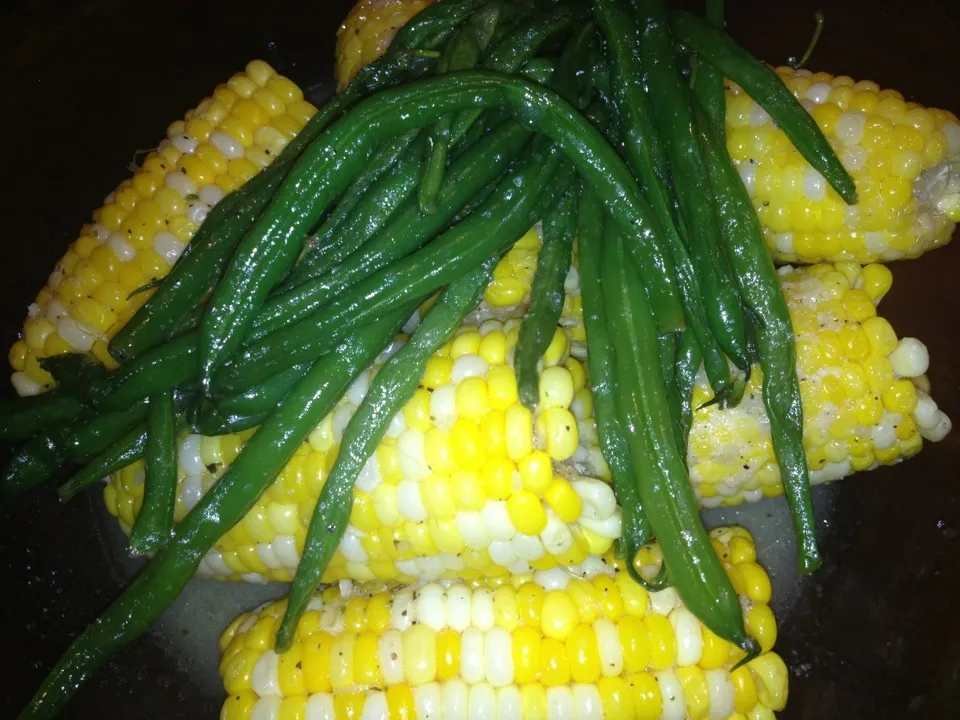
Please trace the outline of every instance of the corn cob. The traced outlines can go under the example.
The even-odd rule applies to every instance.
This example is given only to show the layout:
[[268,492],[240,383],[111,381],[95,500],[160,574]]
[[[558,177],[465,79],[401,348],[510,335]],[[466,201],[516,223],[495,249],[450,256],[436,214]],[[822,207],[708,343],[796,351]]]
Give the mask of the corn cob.
[[129,294],[153,279],[165,276],[213,205],[270,163],[316,111],[293,82],[277,73],[266,63],[255,59],[183,118],[169,126],[166,139],[145,157],[141,165],[111,193],[56,266],[47,283],[30,306],[21,337],[9,351],[13,385],[20,395],[36,394],[52,387],[52,377],[38,363],[42,357],[73,351],[92,352],[101,362],[113,366],[105,344],[147,299],[150,293]]
[[[536,417],[518,402],[512,355],[535,267],[539,236],[532,230],[501,261],[487,290],[484,303],[428,365],[420,389],[395,420],[394,425],[358,481],[350,528],[324,580],[395,581],[488,577],[588,564],[604,553],[619,534],[619,511],[608,485],[609,473],[599,450],[583,359],[585,351],[576,267],[568,274],[565,310],[553,342],[545,355]],[[926,392],[927,355],[924,346],[912,338],[898,339],[887,321],[876,316],[875,305],[890,288],[891,274],[886,267],[846,265],[783,269],[782,279],[797,334],[798,362],[805,416],[805,443],[813,482],[821,483],[913,455],[924,439],[939,440],[949,429],[949,422]],[[296,568],[316,498],[335,459],[342,430],[362,398],[375,366],[357,381],[333,413],[324,420],[245,520],[223,537],[200,566],[201,574],[248,581],[289,580]],[[730,505],[783,493],[760,392],[760,369],[756,367],[743,402],[736,408],[705,407],[696,411],[687,454],[693,485],[703,506]],[[236,456],[248,433],[211,438],[189,435],[180,441],[180,493],[175,517],[179,521]],[[142,464],[113,475],[104,490],[107,508],[129,530],[142,502]],[[710,400],[708,383],[701,372],[694,395],[695,407]]]
[[710,535],[741,598],[747,628],[759,639],[764,653],[738,670],[730,670],[743,653],[702,626],[682,604],[672,588],[649,594],[608,556],[583,577],[556,569],[494,582],[433,582],[388,593],[385,588],[330,587],[318,594],[299,624],[294,647],[282,656],[273,651],[274,635],[286,606],[283,600],[238,617],[222,635],[220,670],[228,697],[220,714],[223,719],[306,717],[535,718],[665,718],[770,718],[787,703],[788,677],[784,663],[772,649],[778,632],[770,605],[770,580],[757,561],[752,537],[742,528],[720,528]]
[[953,113],[905,101],[898,91],[880,89],[877,83],[783,67],[775,71],[812,115],[855,180],[860,202],[848,208],[823,178],[797,152],[767,114],[738,87],[730,85],[727,94],[728,150],[737,165],[764,227],[770,250],[778,262],[856,261],[860,263],[914,257],[948,242],[960,217],[960,124]]
[[372,62],[384,54],[397,31],[411,18],[436,0],[359,0],[342,22],[337,33],[335,73],[339,92],[344,89],[363,66]]

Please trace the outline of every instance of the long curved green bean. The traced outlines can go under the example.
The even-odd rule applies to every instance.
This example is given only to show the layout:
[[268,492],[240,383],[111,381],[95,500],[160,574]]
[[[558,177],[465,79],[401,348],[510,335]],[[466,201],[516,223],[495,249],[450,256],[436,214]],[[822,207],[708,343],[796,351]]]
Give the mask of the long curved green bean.
[[759,653],[759,644],[746,632],[739,600],[700,520],[698,507],[690,484],[685,460],[676,444],[673,420],[665,393],[656,350],[657,330],[644,289],[627,258],[617,228],[609,225],[604,238],[603,267],[606,298],[611,314],[618,318],[617,331],[612,338],[616,360],[617,400],[637,481],[638,493],[663,553],[667,576],[686,606],[712,631],[751,655]]
[[57,663],[20,717],[26,720],[48,719],[57,715],[72,696],[113,654],[146,632],[175,598],[193,575],[204,555],[224,533],[241,520],[321,418],[330,411],[357,374],[367,367],[406,320],[401,315],[391,315],[362,329],[318,361],[247,442],[243,450],[223,476],[178,526],[174,535],[143,571],[97,621],[90,624],[72,643]]
[[143,457],[147,441],[147,425],[138,425],[89,461],[84,467],[58,488],[58,494],[63,501],[68,501],[93,484],[124,468]]
[[539,397],[537,364],[554,336],[562,311],[565,294],[564,284],[571,265],[574,240],[576,234],[579,184],[575,183],[566,193],[555,208],[544,219],[542,225],[542,243],[537,260],[537,266],[531,288],[529,308],[521,323],[515,354],[515,369],[520,400],[529,408],[535,408]]
[[645,583],[646,579],[637,570],[634,561],[641,548],[650,539],[651,529],[637,492],[636,480],[624,431],[619,418],[616,403],[615,359],[610,335],[611,321],[606,312],[601,276],[603,231],[605,220],[602,206],[589,188],[583,188],[580,196],[578,232],[579,264],[584,323],[587,336],[589,377],[601,450],[609,468],[615,493],[622,510],[622,533],[619,544],[627,571],[638,582]]
[[857,200],[856,185],[814,120],[771,69],[751,55],[722,30],[694,15],[683,12],[673,12],[670,18],[674,33],[681,42],[696,51],[698,56],[716,67],[721,73],[744,89],[771,117],[805,159],[816,169],[848,204],[855,204]]
[[796,355],[793,330],[787,305],[765,243],[763,231],[745,188],[723,145],[705,122],[700,124],[713,190],[719,200],[722,241],[735,270],[740,293],[745,304],[759,321],[754,328],[757,348],[763,375],[762,389],[764,402],[770,422],[770,430],[785,492],[791,510],[798,543],[799,564],[802,572],[811,572],[821,565],[807,465],[803,442],[803,414],[799,382],[796,373]]
[[363,467],[383,438],[394,416],[416,392],[430,356],[450,339],[467,314],[473,311],[479,303],[501,253],[493,256],[469,273],[453,281],[427,313],[406,344],[379,369],[370,388],[345,429],[336,462],[322,488],[310,522],[304,547],[288,600],[287,609],[277,634],[276,647],[280,653],[289,648],[301,616],[344,534],[352,508],[354,484]]
[[174,391],[167,391],[150,398],[147,424],[148,432],[145,450],[145,473],[143,502],[130,534],[130,548],[136,555],[154,551],[168,542],[173,530],[173,518],[177,492],[177,453],[175,431]]

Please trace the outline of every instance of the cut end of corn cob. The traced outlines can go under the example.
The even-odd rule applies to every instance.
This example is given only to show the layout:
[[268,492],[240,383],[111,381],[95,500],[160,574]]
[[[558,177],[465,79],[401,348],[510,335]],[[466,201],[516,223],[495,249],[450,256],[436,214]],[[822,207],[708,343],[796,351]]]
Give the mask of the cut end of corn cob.
[[[950,421],[928,394],[925,375],[930,360],[925,346],[914,338],[899,338],[887,321],[876,314],[876,305],[891,286],[892,275],[884,265],[837,264],[801,268],[783,267],[779,272],[796,338],[797,366],[804,417],[804,444],[812,484],[820,484],[912,456],[920,451],[923,439],[938,441],[950,431]],[[735,408],[720,410],[714,405],[696,410],[687,453],[692,482],[702,505],[709,507],[734,504],[784,493],[775,457],[761,393],[762,371],[755,365],[742,402]],[[693,397],[694,407],[700,407],[713,396],[702,370]]]
[[343,90],[362,67],[374,61],[384,54],[397,31],[415,15],[436,0],[360,0],[350,11],[339,28],[337,35],[335,72],[339,91]]
[[732,672],[743,652],[707,629],[685,608],[672,588],[648,594],[608,555],[589,573],[581,576],[557,569],[485,582],[430,582],[398,591],[343,584],[318,592],[299,624],[293,648],[281,655],[274,652],[274,636],[286,607],[282,600],[238,617],[222,635],[220,670],[228,696],[220,716],[225,720],[268,719],[289,717],[548,718],[624,718],[680,720],[687,718],[771,717],[786,705],[789,677],[783,660],[772,650],[778,630],[769,604],[770,580],[757,560],[752,537],[740,528],[720,528],[710,536],[741,599],[747,629],[758,638],[764,654]]
[[29,309],[21,337],[9,351],[13,384],[19,395],[32,395],[50,389],[53,379],[39,364],[42,357],[68,352],[88,352],[110,367],[114,366],[106,344],[150,296],[149,292],[130,294],[152,280],[166,276],[213,205],[268,165],[316,111],[293,82],[277,73],[266,63],[256,59],[170,127],[165,140],[147,155],[132,177],[111,192],[60,261]]
[[960,217],[960,123],[953,113],[908,102],[895,90],[881,90],[876,83],[786,67],[776,68],[777,74],[811,114],[856,182],[859,204],[849,207],[802,157],[768,115],[735,84],[727,92],[728,149],[753,200],[775,259],[779,262],[857,261],[861,263],[914,257],[948,242]]
[[[481,306],[428,363],[418,391],[399,414],[357,481],[353,509],[346,535],[325,576],[326,583],[339,580],[409,582],[420,580],[495,577],[558,567],[583,568],[596,563],[620,534],[620,515],[598,443],[584,359],[586,352],[576,266],[567,275],[565,311],[540,368],[540,401],[535,415],[518,402],[513,357],[521,316],[528,301],[540,240],[535,228],[518,241],[496,267]],[[891,272],[881,265],[836,264],[783,270],[781,276],[796,333],[807,450],[812,482],[824,482],[907,457],[919,451],[923,438],[938,440],[950,429],[949,421],[929,396],[924,376],[928,362],[925,346],[911,338],[898,339],[888,322],[876,316],[875,305],[891,286]],[[200,574],[237,581],[290,580],[296,569],[317,497],[334,463],[344,429],[383,359],[357,379],[333,412],[325,418],[249,514],[219,541],[200,566]],[[706,407],[695,413],[688,458],[694,487],[703,506],[728,505],[783,493],[760,391],[761,371],[755,367],[745,399],[735,408]],[[180,481],[176,518],[180,521],[236,457],[249,433],[212,438],[190,435],[180,440]],[[107,507],[129,531],[143,498],[141,463],[112,476],[104,490]],[[697,407],[709,400],[709,385],[702,376],[693,397]]]

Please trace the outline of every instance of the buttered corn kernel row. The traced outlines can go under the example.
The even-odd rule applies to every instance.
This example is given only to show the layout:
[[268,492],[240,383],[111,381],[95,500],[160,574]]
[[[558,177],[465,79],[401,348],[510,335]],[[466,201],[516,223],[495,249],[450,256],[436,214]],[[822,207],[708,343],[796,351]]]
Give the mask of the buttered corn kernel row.
[[269,164],[316,111],[295,83],[277,73],[266,63],[256,59],[186,114],[184,120],[170,124],[166,138],[144,158],[141,165],[109,195],[59,262],[28,312],[21,337],[9,351],[13,385],[20,395],[31,395],[50,389],[53,378],[40,366],[40,358],[67,352],[92,352],[101,362],[113,367],[106,343],[149,297],[149,292],[130,294],[153,279],[165,277],[213,206]]
[[220,670],[228,696],[220,717],[229,720],[288,718],[408,717],[425,718],[558,718],[630,718],[676,720],[687,718],[765,718],[786,705],[789,678],[783,661],[771,650],[776,638],[776,624],[769,606],[769,576],[757,563],[752,537],[741,528],[718,528],[711,539],[741,597],[747,629],[759,639],[764,654],[732,672],[743,652],[706,629],[683,605],[672,588],[648,594],[608,555],[582,578],[559,569],[483,582],[432,582],[395,591],[332,586],[316,596],[298,626],[294,646],[284,655],[274,652],[274,636],[286,607],[283,600],[238,617],[222,635]]
[[[951,430],[950,421],[928,394],[925,375],[930,361],[925,346],[914,338],[899,339],[888,321],[877,315],[876,305],[891,286],[891,272],[882,265],[826,264],[802,268],[782,267],[780,276],[796,338],[797,366],[804,417],[804,446],[813,485],[846,477],[854,472],[895,463],[920,451],[923,440],[939,441]],[[689,443],[688,458],[692,483],[702,505],[709,507],[755,500],[784,493],[761,394],[762,371],[755,365],[743,399],[737,407],[720,411],[715,405],[696,410]],[[713,396],[702,370],[693,394],[694,407],[700,407]]]
[[[500,261],[482,304],[451,342],[429,361],[421,384],[358,479],[350,525],[325,579],[412,581],[419,579],[489,577],[561,566],[582,567],[604,553],[620,532],[620,515],[599,448],[584,362],[585,344],[575,339],[582,326],[575,269],[570,272],[565,314],[541,365],[539,405],[536,416],[518,402],[512,355],[533,272],[538,235],[533,229]],[[819,484],[917,453],[924,437],[937,441],[950,430],[949,421],[923,389],[928,358],[924,346],[910,337],[899,340],[886,321],[876,316],[875,304],[890,289],[891,275],[885,267],[848,265],[788,269],[781,275],[797,335],[798,366],[805,416],[805,441],[812,480]],[[356,381],[334,411],[322,422],[245,519],[222,538],[199,567],[202,575],[245,581],[289,580],[295,572],[317,496],[335,461],[342,433],[376,371],[377,364]],[[688,454],[692,484],[703,506],[729,505],[783,493],[760,392],[761,371],[755,367],[746,396],[737,408],[706,407],[695,413]],[[180,440],[180,479],[176,515],[178,522],[235,458],[250,432],[213,438],[190,435]],[[142,503],[142,463],[114,475],[105,488],[106,505],[128,530]],[[701,376],[693,397],[698,407],[709,399],[709,386]],[[496,294],[506,281],[517,282],[511,305]]]
[[860,202],[849,207],[804,159],[766,113],[738,87],[732,85],[727,93],[728,149],[739,170],[763,226],[771,252],[778,262],[874,261],[913,257],[948,242],[960,217],[960,124],[953,113],[905,101],[898,91],[880,89],[877,83],[783,67],[775,71],[811,114],[855,181]]

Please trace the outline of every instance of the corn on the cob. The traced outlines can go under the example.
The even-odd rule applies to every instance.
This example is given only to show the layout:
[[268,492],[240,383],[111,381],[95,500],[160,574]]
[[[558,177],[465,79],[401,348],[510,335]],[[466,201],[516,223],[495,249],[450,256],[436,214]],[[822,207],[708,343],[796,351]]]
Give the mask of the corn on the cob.
[[627,718],[679,720],[683,718],[770,718],[787,703],[788,675],[783,661],[771,650],[776,640],[776,623],[769,606],[770,580],[757,561],[752,537],[742,528],[721,528],[710,534],[741,599],[747,628],[760,641],[764,654],[734,672],[730,670],[743,653],[708,630],[685,608],[672,588],[649,594],[608,556],[583,577],[557,569],[495,582],[433,582],[398,591],[332,586],[317,595],[298,626],[294,647],[282,656],[274,652],[274,635],[286,606],[282,600],[236,618],[220,638],[221,672],[228,697],[220,715],[224,719],[412,717],[427,718]]
[[795,149],[766,113],[739,88],[731,85],[727,95],[728,150],[737,165],[762,222],[771,252],[778,262],[856,261],[861,263],[917,256],[949,241],[960,214],[960,124],[953,113],[908,102],[895,90],[881,90],[876,83],[783,67],[776,72],[814,118],[857,183],[859,203],[849,208]]
[[[413,581],[418,579],[486,577],[588,563],[604,553],[620,532],[619,515],[598,444],[583,359],[585,351],[576,268],[568,274],[566,307],[540,377],[541,400],[535,417],[517,401],[512,354],[535,267],[539,236],[531,230],[497,266],[484,304],[429,363],[419,390],[400,414],[357,484],[350,527],[324,579]],[[798,363],[805,416],[805,444],[813,482],[825,482],[909,456],[921,449],[922,437],[938,441],[949,429],[949,422],[922,388],[928,360],[924,346],[911,338],[898,340],[888,322],[876,316],[875,305],[889,289],[892,275],[885,267],[846,265],[785,269],[781,276],[797,334]],[[334,461],[342,432],[376,369],[371,369],[356,382],[334,412],[325,419],[245,520],[223,537],[201,565],[200,573],[230,579],[289,580],[295,570],[316,499]],[[783,493],[760,392],[760,369],[755,368],[745,397],[738,407],[724,410],[712,406],[696,411],[687,456],[694,487],[703,506],[728,505]],[[176,517],[179,521],[236,456],[247,434],[211,438],[187,436],[180,445],[181,477]],[[138,464],[113,476],[104,490],[107,507],[129,529],[142,501],[142,466]],[[709,399],[707,380],[701,375],[693,402],[700,406]]]
[[436,0],[359,0],[350,11],[340,26],[337,33],[335,72],[339,91],[343,90],[363,66],[372,62],[383,55],[397,31],[416,14]]
[[102,363],[113,364],[105,344],[147,299],[150,293],[129,294],[149,281],[166,275],[212,206],[271,162],[316,111],[293,82],[277,73],[266,62],[255,60],[186,114],[184,120],[171,123],[164,141],[146,156],[131,178],[122,182],[93,215],[93,222],[84,226],[29,309],[21,338],[9,351],[13,385],[20,395],[36,394],[50,388],[53,380],[38,362],[41,357],[72,351],[92,352]]

